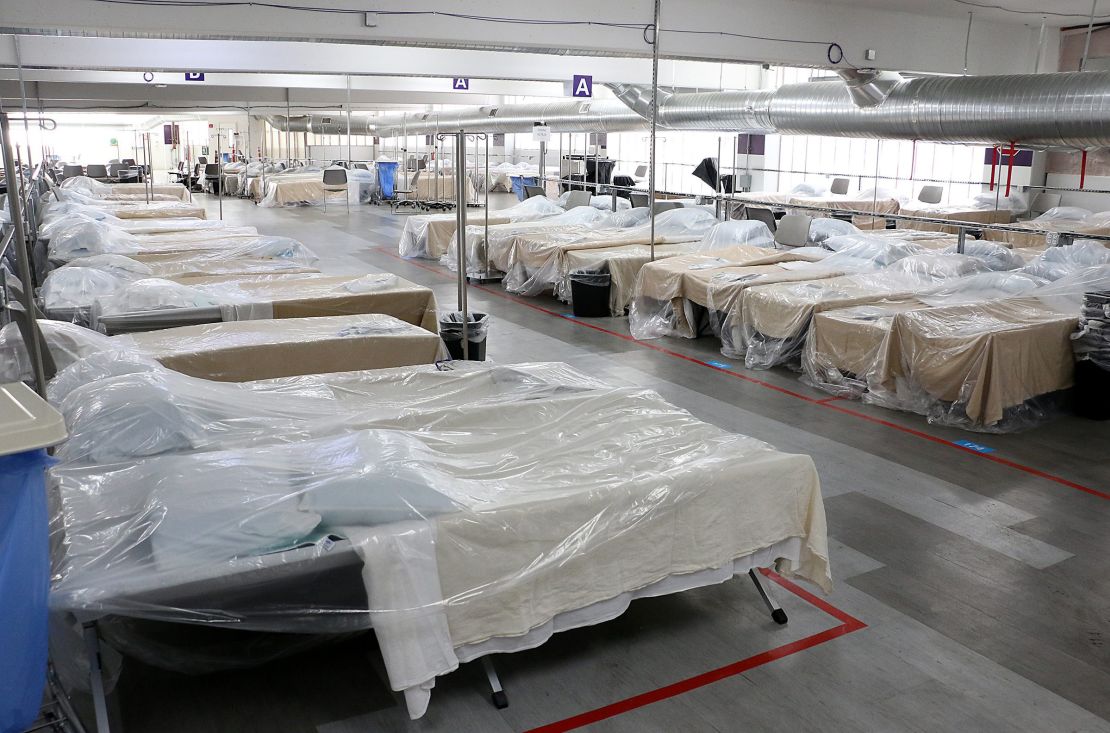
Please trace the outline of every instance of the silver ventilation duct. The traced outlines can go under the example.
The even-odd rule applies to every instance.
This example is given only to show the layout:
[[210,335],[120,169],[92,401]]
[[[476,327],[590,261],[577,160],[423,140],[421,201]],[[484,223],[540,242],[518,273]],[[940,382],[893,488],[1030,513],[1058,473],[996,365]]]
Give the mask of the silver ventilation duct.
[[[675,95],[659,105],[658,126],[664,129],[686,129],[895,139],[972,144],[1016,143],[1024,146],[1085,148],[1110,146],[1110,72],[1081,72],[1028,75],[902,78],[890,74],[848,73],[848,82],[825,81],[786,85],[772,91],[749,91]],[[615,85],[612,90],[623,100],[643,99],[643,88]],[[650,114],[650,104],[633,107],[645,117]]]
[[[785,85],[775,90],[659,94],[658,127],[674,129],[895,139],[972,144],[1014,143],[1025,146],[1086,148],[1110,146],[1110,72],[1080,72],[1031,75],[905,78],[888,72],[853,70],[839,72],[844,79]],[[472,108],[442,112],[353,118],[352,133],[386,137],[422,134],[463,129],[469,132],[526,133],[537,122],[545,122],[556,132],[614,132],[645,129],[651,110],[650,89],[641,86],[608,85],[620,101],[560,101],[551,103]],[[337,134],[346,133],[346,119],[337,115],[329,125],[324,114],[292,119],[293,130]],[[279,130],[285,130],[285,117],[266,118]]]

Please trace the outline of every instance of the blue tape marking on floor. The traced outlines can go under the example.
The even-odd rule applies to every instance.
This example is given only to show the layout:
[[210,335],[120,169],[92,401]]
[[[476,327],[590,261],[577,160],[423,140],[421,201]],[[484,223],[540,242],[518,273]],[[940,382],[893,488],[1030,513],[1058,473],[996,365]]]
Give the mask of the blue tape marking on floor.
[[572,319],[576,318],[576,316],[572,314],[565,313],[560,315],[565,318]]
[[965,447],[980,453],[992,453],[995,449],[967,440],[960,440],[958,441],[954,441],[954,444],[960,446]]
[[724,362],[718,361],[707,361],[706,363],[710,365],[719,369],[731,369],[732,365]]

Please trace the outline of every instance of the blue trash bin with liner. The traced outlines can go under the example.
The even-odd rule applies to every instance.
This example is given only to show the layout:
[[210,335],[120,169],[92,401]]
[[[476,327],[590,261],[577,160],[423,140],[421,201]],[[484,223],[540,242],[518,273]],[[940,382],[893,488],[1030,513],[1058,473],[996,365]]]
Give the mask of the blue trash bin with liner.
[[44,448],[65,439],[64,425],[60,415],[23,384],[0,385],[0,733],[17,733],[26,729],[37,718],[45,687],[48,649],[47,608],[50,574],[45,470],[53,462]]
[[376,163],[378,173],[382,199],[393,199],[395,195],[394,193],[395,175],[399,163],[395,162],[380,161]]
[[510,176],[512,191],[520,201],[524,201],[526,198],[525,186],[533,186],[538,185],[539,179],[536,177]]

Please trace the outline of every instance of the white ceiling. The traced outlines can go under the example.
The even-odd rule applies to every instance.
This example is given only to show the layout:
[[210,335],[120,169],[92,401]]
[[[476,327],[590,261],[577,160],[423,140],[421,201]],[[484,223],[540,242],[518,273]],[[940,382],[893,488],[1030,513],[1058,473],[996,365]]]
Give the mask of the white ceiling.
[[[1087,24],[1091,8],[1091,0],[828,0],[833,4],[881,9],[936,16],[967,17],[968,12],[973,12],[975,17],[1034,25],[1039,25],[1043,16],[1049,27],[1064,27]],[[1095,19],[1110,20],[1110,0],[1098,0]]]

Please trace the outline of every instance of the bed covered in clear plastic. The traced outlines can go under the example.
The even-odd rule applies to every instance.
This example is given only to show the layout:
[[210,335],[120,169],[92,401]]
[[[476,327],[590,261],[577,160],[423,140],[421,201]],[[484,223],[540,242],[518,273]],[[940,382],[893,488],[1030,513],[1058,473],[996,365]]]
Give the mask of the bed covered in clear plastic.
[[[323,205],[325,192],[323,185],[324,168],[309,166],[270,175],[265,178],[265,192],[258,205],[266,208],[309,205],[314,206]],[[369,203],[377,191],[378,186],[376,172],[338,167],[334,167],[330,169],[344,170],[347,177],[347,199],[352,203]],[[328,191],[327,195],[335,199],[341,199],[343,191]]]
[[77,176],[63,180],[60,186],[61,190],[78,192],[85,196],[102,200],[129,201],[145,201],[148,191],[155,197],[150,200],[159,201],[173,201],[192,202],[192,196],[183,184],[155,184],[151,186],[141,183],[106,183],[84,176]]
[[188,218],[206,219],[206,213],[202,206],[176,199],[164,201],[145,202],[141,198],[134,201],[108,201],[88,196],[76,191],[56,190],[56,195],[61,198],[57,201],[48,203],[44,208],[44,216],[67,210],[67,206],[81,206],[100,211],[121,219]]
[[224,321],[297,318],[383,313],[437,333],[435,299],[431,290],[388,273],[338,276],[306,273],[281,275],[263,274],[194,277],[176,281],[148,278],[127,283],[113,294],[95,299],[90,309],[90,322],[93,327],[112,334]]
[[[576,226],[600,228],[615,219],[611,215],[593,207],[577,207],[540,219],[495,224],[491,222],[487,229],[484,219],[475,224],[468,224],[465,230],[468,272],[484,272],[486,268],[487,233],[494,246],[504,249],[515,235],[550,229],[557,231],[569,226]],[[452,236],[447,252],[441,259],[441,263],[453,271],[457,270],[457,238]],[[491,261],[490,268],[495,267]]]
[[[548,230],[514,236],[503,257],[491,247],[491,256],[499,270],[505,271],[504,286],[511,292],[532,296],[553,291],[570,273],[571,267],[568,255],[572,252],[584,250],[613,249],[650,244],[652,224],[648,223],[622,228],[588,228],[575,230],[569,227],[564,231]],[[665,246],[699,241],[718,223],[712,211],[699,207],[692,207],[666,211],[655,216],[655,240],[657,249]]]
[[[467,365],[456,372],[406,368],[234,384],[209,382],[135,364],[135,371],[52,392],[72,428],[62,461],[51,473],[62,501],[54,525],[64,547],[51,593],[52,609],[87,619],[118,617],[229,628],[315,634],[374,628],[392,689],[404,691],[411,717],[425,713],[436,678],[483,654],[532,648],[558,630],[600,622],[621,613],[632,598],[720,582],[753,566],[772,566],[826,588],[830,585],[825,519],[816,472],[810,457],[780,453],[763,442],[704,424],[648,390],[610,387],[562,365]],[[121,436],[108,444],[95,436],[106,432]],[[173,667],[172,653],[159,662]]]
[[799,272],[833,270],[849,273],[831,277],[748,287],[727,312],[722,329],[723,354],[744,359],[748,368],[765,368],[795,361],[800,353],[806,332],[815,312],[911,295],[930,288],[946,279],[989,270],[980,260],[969,256],[924,250],[915,243],[878,239],[865,236],[834,238],[828,242],[835,250],[841,240],[857,240],[817,263],[799,266]]
[[304,246],[290,238],[259,235],[253,227],[229,227],[142,234],[128,232],[97,221],[84,221],[62,228],[55,229],[48,242],[47,251],[49,259],[55,262],[67,262],[88,256],[108,254],[137,255],[167,253],[189,253],[203,251],[245,252],[253,250],[270,251],[275,249],[275,243],[284,243],[284,247],[277,247],[291,250],[291,256],[296,256],[295,251],[304,251]]
[[1017,231],[1000,231],[990,230],[983,232],[986,240],[1002,242],[1012,247],[1044,248],[1055,242],[1049,242],[1049,238],[1060,233],[1071,233],[1110,236],[1110,211],[1093,213],[1088,210],[1076,207],[1055,207],[1034,219],[1014,223],[1009,226]]
[[[438,259],[448,252],[453,243],[457,222],[456,212],[445,214],[407,216],[398,245],[398,251],[401,257]],[[465,220],[467,226],[480,225],[484,227],[487,217],[490,225],[543,220],[563,213],[563,209],[546,198],[537,196],[525,200],[509,208],[492,211],[467,209]]]

